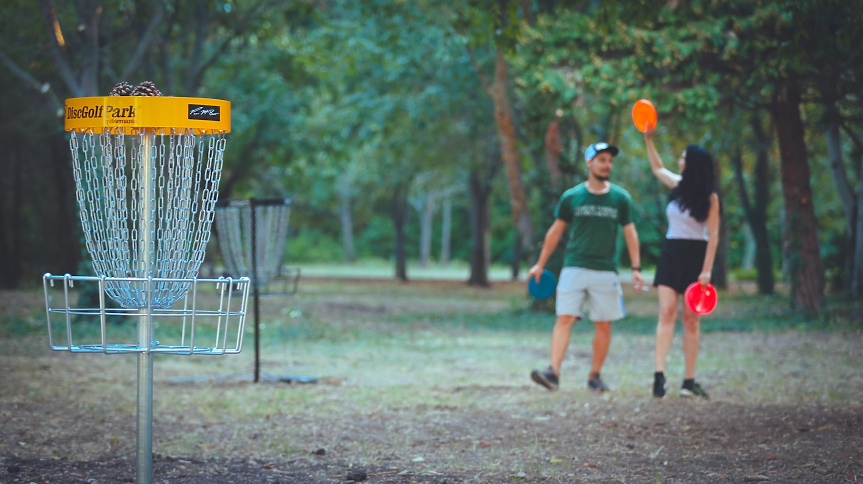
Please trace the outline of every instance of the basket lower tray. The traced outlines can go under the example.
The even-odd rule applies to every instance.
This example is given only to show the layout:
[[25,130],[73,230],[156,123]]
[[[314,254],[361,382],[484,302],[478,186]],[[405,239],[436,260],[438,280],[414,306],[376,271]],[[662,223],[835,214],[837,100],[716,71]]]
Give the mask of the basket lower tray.
[[[44,274],[43,281],[49,341],[52,350],[79,353],[125,354],[134,353],[191,355],[219,355],[239,353],[242,349],[250,282],[248,278],[189,279],[117,278]],[[136,282],[151,287],[162,282],[189,284],[187,295],[168,309],[153,308],[135,309],[111,307],[111,300],[106,297],[105,289],[111,282]],[[98,306],[81,295],[98,293]],[[231,298],[237,292],[241,297]]]

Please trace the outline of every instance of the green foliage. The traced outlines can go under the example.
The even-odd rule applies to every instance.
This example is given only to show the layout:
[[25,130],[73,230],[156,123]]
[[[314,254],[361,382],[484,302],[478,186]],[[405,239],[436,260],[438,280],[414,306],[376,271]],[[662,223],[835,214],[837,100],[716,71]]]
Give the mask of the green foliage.
[[[558,121],[562,150],[558,161],[568,187],[584,181],[583,147],[602,139],[622,147],[612,178],[634,196],[644,266],[655,264],[666,230],[665,207],[668,191],[650,175],[641,135],[629,123],[629,110],[636,99],[650,98],[660,112],[656,145],[669,168],[687,143],[701,143],[717,157],[729,238],[728,264],[740,268],[747,243],[746,222],[728,153],[741,146],[744,182],[750,187],[755,159],[754,136],[741,113],[764,111],[772,97],[772,83],[781,76],[797,75],[805,88],[803,109],[825,270],[835,290],[847,284],[843,266],[850,254],[846,220],[832,180],[823,137],[823,93],[832,91],[845,134],[860,132],[861,3],[857,2],[723,1],[562,2],[466,1],[445,2],[266,2],[145,3],[104,1],[98,87],[102,90],[116,81],[158,7],[164,16],[157,35],[128,80],[152,78],[165,93],[217,97],[232,100],[233,128],[227,147],[221,195],[237,198],[289,195],[294,201],[287,257],[293,263],[340,260],[344,257],[338,211],[344,198],[351,201],[356,251],[359,258],[392,259],[393,243],[392,194],[466,186],[469,171],[481,169],[499,144],[491,104],[475,68],[490,74],[496,49],[504,51],[511,73],[510,96],[518,132],[523,176],[540,243],[562,189],[552,189],[545,163],[545,139],[550,121]],[[0,160],[0,218],[0,248],[22,264],[0,264],[16,280],[36,280],[42,271],[74,270],[78,251],[77,240],[55,243],[47,230],[77,231],[68,159],[50,98],[72,95],[46,45],[48,37],[38,7],[16,0],[6,5],[0,24],[0,52],[52,90],[43,95],[2,66],[0,108],[21,114],[14,123],[0,126],[0,148],[9,155]],[[514,238],[507,183],[498,175],[491,194],[492,263],[505,264],[512,258]],[[773,146],[767,225],[777,271],[781,266],[783,204],[779,185],[778,152]],[[467,196],[456,190],[453,196],[452,258],[468,260],[470,235]],[[82,66],[76,4],[58,2],[56,13],[68,42],[67,53],[75,70]],[[406,228],[408,257],[418,257],[420,221],[412,210]],[[846,138],[841,149],[845,160],[861,160],[861,150]],[[440,247],[440,216],[433,225],[433,255]],[[846,170],[852,186],[859,184],[859,168]],[[548,266],[558,270],[560,250]],[[64,246],[76,256],[59,257]]]
[[331,261],[344,259],[344,249],[332,236],[328,236],[319,230],[308,227],[304,227],[298,231],[295,235],[290,238],[286,246],[286,264],[290,265],[299,262],[307,263]]
[[15,338],[38,333],[45,330],[44,323],[36,320],[15,315],[0,315],[0,338]]

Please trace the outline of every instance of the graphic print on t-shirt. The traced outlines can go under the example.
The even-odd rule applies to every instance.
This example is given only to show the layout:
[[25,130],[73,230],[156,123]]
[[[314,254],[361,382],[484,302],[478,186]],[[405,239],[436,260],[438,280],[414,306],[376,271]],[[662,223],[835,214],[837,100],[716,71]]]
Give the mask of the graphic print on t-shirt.
[[613,207],[597,205],[584,205],[575,207],[572,214],[576,217],[598,217],[616,220],[618,219],[618,209]]

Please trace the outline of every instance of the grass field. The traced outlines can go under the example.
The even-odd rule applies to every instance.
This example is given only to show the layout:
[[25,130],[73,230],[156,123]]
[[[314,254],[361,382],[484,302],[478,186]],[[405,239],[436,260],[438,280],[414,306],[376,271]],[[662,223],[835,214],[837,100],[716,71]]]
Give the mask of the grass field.
[[[529,370],[547,365],[552,314],[532,311],[521,283],[497,282],[492,289],[469,288],[459,281],[423,280],[401,285],[385,279],[303,279],[298,296],[262,298],[262,372],[269,376],[304,375],[318,377],[318,384],[250,383],[254,357],[250,327],[242,355],[219,357],[156,356],[154,451],[164,457],[157,461],[157,475],[174,482],[269,482],[293,472],[292,482],[342,482],[349,469],[368,469],[374,482],[646,482],[741,482],[746,476],[761,475],[779,482],[852,481],[863,478],[863,336],[852,306],[838,305],[815,320],[807,320],[787,310],[787,300],[723,292],[717,312],[704,320],[698,379],[712,395],[708,402],[678,399],[674,390],[661,402],[651,398],[655,293],[626,293],[629,317],[615,324],[612,348],[603,375],[614,391],[599,397],[584,388],[590,357],[591,324],[578,323],[562,372],[562,390],[551,394],[530,382]],[[41,292],[0,292],[0,464],[14,464],[52,482],[84,482],[59,479],[55,474],[73,463],[99,477],[100,461],[120,470],[134,462],[135,357],[57,353],[47,350]],[[682,349],[677,338],[666,371],[672,385],[678,385],[683,373]],[[75,328],[84,338],[99,335],[94,323]],[[135,334],[132,325],[119,325],[116,334]]]

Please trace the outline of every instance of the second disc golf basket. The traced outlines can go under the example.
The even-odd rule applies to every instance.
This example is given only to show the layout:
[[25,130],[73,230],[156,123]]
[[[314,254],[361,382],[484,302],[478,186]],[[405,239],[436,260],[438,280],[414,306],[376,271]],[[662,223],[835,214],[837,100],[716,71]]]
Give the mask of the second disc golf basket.
[[[64,128],[71,133],[70,146],[80,220],[95,276],[43,275],[50,349],[76,353],[137,354],[137,483],[152,483],[153,354],[194,355],[220,355],[240,353],[242,347],[250,280],[246,278],[197,279],[198,273],[209,240],[222,169],[226,135],[230,130],[230,102],[211,99],[150,96],[116,96],[67,99]],[[69,294],[95,284],[99,297],[95,307],[78,307]],[[119,316],[137,322],[135,331],[109,321]],[[106,304],[106,295],[120,307]]]
[[290,218],[291,200],[283,198],[253,198],[249,200],[222,199],[216,203],[215,218],[218,242],[227,273],[231,275],[240,274],[251,274],[253,285],[257,284],[260,295],[288,295],[297,293],[300,269],[284,267],[285,252]]
[[[228,274],[251,274],[254,308],[254,342],[255,352],[254,383],[261,380],[260,364],[260,296],[271,295],[288,295],[297,293],[300,268],[282,268],[283,264],[290,216],[290,200],[282,198],[253,198],[247,201],[224,199],[217,203],[215,211],[219,245]],[[285,376],[272,379],[289,382],[314,383],[316,378],[303,376]],[[281,289],[276,285],[281,280]]]

